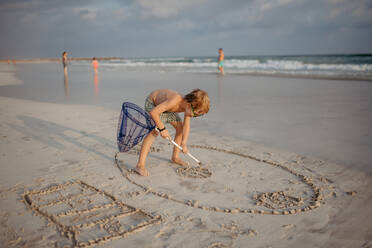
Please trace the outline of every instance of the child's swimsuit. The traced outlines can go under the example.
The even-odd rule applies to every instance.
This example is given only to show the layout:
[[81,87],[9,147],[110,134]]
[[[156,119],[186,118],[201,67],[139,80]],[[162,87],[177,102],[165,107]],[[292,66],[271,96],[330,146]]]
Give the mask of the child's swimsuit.
[[96,60],[92,62],[92,65],[94,69],[98,69],[99,66],[98,61],[97,62]]
[[224,67],[224,60],[221,60],[218,65],[218,67]]
[[63,58],[62,60],[63,64],[63,67],[66,68],[68,64],[67,59]]
[[[172,112],[164,112],[160,114],[160,120],[164,123],[178,122],[182,122],[182,120],[179,115],[178,113]],[[148,97],[147,97],[145,101],[145,103],[144,107],[147,112],[150,112],[154,107],[155,109],[155,105],[152,100]]]

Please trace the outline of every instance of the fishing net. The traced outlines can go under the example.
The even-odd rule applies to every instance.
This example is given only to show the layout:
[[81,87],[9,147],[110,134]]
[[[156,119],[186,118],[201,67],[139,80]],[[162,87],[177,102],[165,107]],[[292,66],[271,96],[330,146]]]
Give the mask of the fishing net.
[[126,152],[139,143],[146,137],[148,133],[152,131],[155,127],[155,123],[149,114],[149,113],[144,110],[138,106],[132,103],[128,102],[124,102],[122,106],[121,114],[120,115],[117,133],[117,137],[118,147],[120,152]]

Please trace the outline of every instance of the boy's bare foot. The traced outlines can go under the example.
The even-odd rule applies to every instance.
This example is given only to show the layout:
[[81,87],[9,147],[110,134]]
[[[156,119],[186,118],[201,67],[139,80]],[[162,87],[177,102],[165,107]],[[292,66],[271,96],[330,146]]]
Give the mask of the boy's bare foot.
[[148,176],[150,175],[146,168],[141,166],[136,166],[136,167],[135,171],[139,174],[143,176]]
[[172,162],[182,166],[188,166],[189,164],[189,163],[184,161],[179,158],[172,158]]

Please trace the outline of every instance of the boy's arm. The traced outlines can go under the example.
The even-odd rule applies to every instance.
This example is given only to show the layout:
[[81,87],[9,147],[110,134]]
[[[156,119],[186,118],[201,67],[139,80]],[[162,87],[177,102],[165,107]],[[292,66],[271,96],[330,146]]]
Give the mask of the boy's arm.
[[187,146],[188,136],[189,138],[190,124],[190,119],[192,115],[192,112],[191,108],[187,108],[184,115],[183,129],[182,136],[181,147],[183,148],[183,152],[186,153],[188,152]]
[[190,116],[187,116],[186,113],[185,113],[182,136],[181,147],[183,148],[183,152],[186,153],[188,152],[187,148],[187,144],[190,128]]

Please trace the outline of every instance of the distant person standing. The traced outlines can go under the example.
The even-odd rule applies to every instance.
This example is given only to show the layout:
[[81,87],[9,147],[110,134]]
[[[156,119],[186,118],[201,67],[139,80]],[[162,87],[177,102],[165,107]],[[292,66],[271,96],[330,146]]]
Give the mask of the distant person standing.
[[94,57],[92,61],[92,66],[94,70],[94,71],[97,75],[98,71],[99,64],[96,58]]
[[67,68],[68,64],[67,53],[65,50],[62,54],[62,61],[64,69],[64,73],[67,74]]
[[222,48],[219,48],[218,66],[218,69],[223,76],[224,73],[224,53]]
[[69,94],[68,77],[68,73],[67,68],[68,64],[67,53],[65,50],[62,54],[62,62],[64,70],[64,84],[65,94],[65,98],[67,99],[69,98]]

